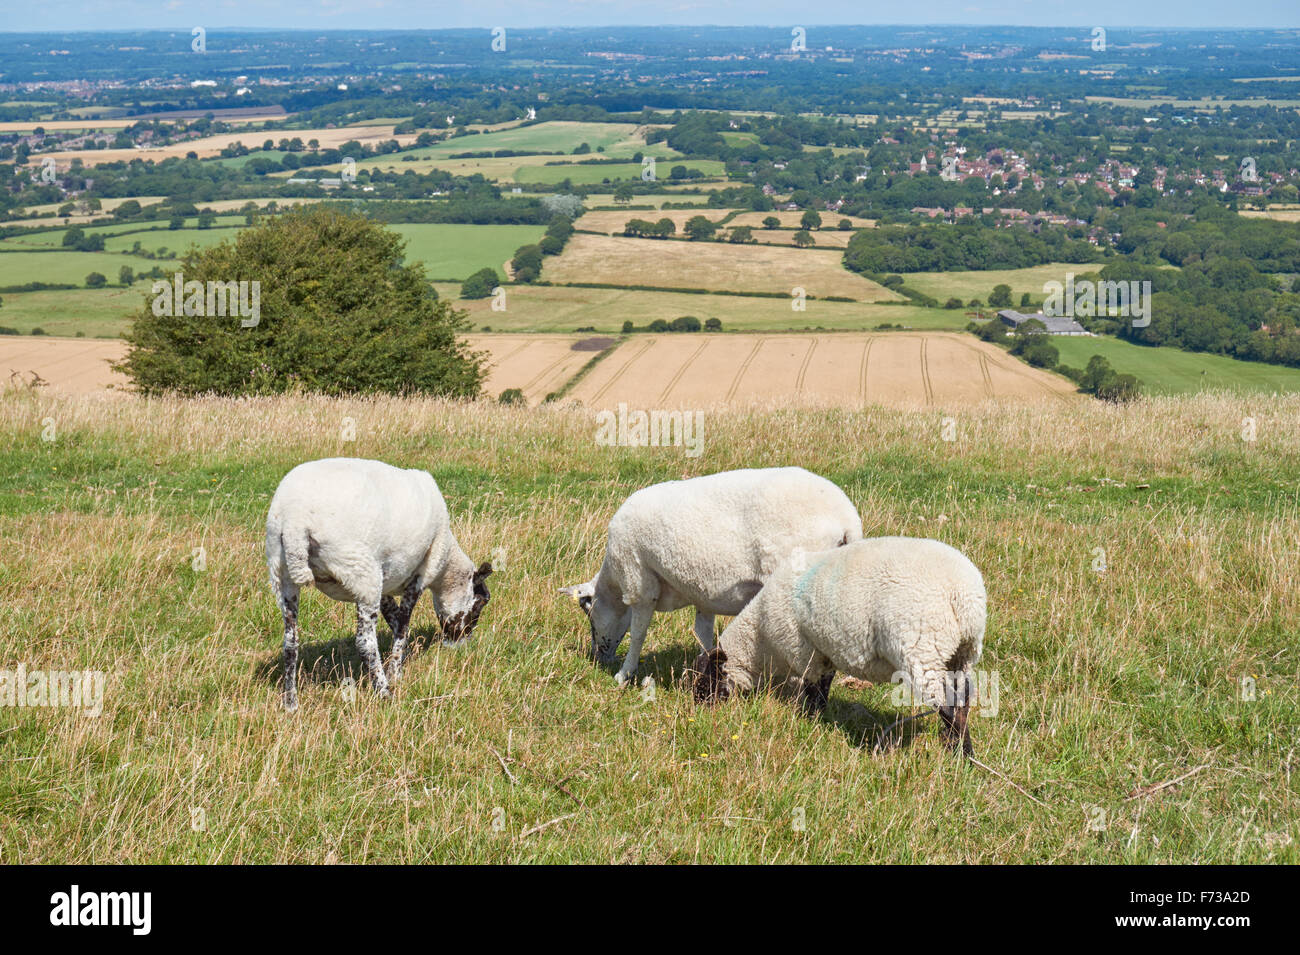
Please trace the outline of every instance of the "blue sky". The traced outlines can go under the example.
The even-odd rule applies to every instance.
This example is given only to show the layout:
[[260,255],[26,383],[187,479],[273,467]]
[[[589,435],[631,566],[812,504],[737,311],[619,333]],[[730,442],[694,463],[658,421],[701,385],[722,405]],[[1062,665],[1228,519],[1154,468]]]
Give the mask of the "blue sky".
[[234,27],[329,29],[425,29],[504,26],[512,27],[654,24],[798,25],[847,23],[1002,24],[1044,26],[1300,27],[1300,0],[1261,0],[1233,3],[1217,0],[935,0],[911,4],[873,0],[819,0],[814,4],[773,0],[479,0],[450,3],[427,0],[34,0],[5,0],[0,32]]

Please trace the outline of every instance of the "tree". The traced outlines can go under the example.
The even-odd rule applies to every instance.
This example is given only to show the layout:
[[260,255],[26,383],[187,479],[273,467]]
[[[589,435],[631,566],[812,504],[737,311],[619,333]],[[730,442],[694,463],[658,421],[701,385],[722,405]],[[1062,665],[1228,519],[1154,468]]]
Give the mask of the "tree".
[[614,202],[622,204],[631,202],[634,197],[634,192],[630,184],[626,183],[620,183],[615,189],[613,196]]
[[470,275],[462,284],[460,298],[468,300],[487,298],[492,294],[492,290],[500,284],[497,272],[492,267],[485,267]]
[[692,240],[700,240],[710,238],[717,232],[717,225],[702,215],[697,215],[692,217],[685,223],[684,230]]
[[993,289],[988,299],[989,306],[1000,309],[1009,308],[1012,304],[1011,289],[1009,285],[1003,284],[998,284]]
[[707,331],[721,331],[723,326],[721,320],[715,317],[709,317],[704,323],[704,329]]
[[1029,292],[1024,292],[1020,300],[1020,307],[1021,309],[1032,307],[1032,300]]
[[511,261],[511,267],[516,281],[524,283],[530,283],[539,279],[543,261],[543,254],[539,245],[533,244],[519,247]]
[[779,218],[775,216],[766,216],[762,221],[763,229],[772,230],[779,228],[781,224],[781,222]]
[[803,213],[800,220],[803,230],[810,230],[820,228],[822,221],[820,214],[814,210],[808,210]]
[[96,272],[90,272],[85,279],[85,284],[87,288],[103,288],[107,283],[107,279],[103,274]]
[[854,227],[851,220],[847,218],[842,218],[838,221],[837,228],[841,231],[852,231]]
[[809,247],[815,244],[815,240],[809,231],[803,230],[797,230],[792,237],[793,244],[801,248]]
[[131,266],[125,265],[119,269],[119,284],[126,286],[130,286],[134,281],[134,272]]
[[682,316],[672,321],[669,326],[670,330],[676,332],[697,332],[701,330],[702,324],[699,319],[693,316]]
[[145,393],[219,394],[280,393],[296,389],[331,394],[389,392],[471,397],[479,393],[485,372],[481,355],[471,351],[458,335],[468,327],[467,315],[433,297],[422,264],[405,262],[404,238],[361,215],[350,214],[324,204],[311,204],[239,232],[235,238],[205,249],[191,248],[181,262],[186,280],[202,283],[258,282],[256,324],[246,328],[240,316],[195,314],[171,307],[169,281],[159,282],[130,327],[128,355],[116,365]]
[[126,219],[140,214],[142,206],[137,200],[129,199],[116,207],[113,212],[113,216],[118,219]]
[[728,238],[729,242],[735,244],[740,244],[749,243],[755,241],[752,234],[752,227],[748,226],[737,226],[732,229]]

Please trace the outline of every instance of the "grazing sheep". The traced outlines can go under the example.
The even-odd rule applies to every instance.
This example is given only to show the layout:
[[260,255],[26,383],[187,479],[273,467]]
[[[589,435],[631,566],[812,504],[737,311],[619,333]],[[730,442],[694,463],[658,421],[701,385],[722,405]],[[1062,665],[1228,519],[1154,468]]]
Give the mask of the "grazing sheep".
[[766,580],[796,549],[821,550],[861,539],[861,518],[844,492],[830,481],[797,467],[738,470],[653,485],[631,494],[610,520],[606,554],[598,575],[592,580],[560,591],[575,597],[591,623],[592,653],[601,663],[610,664],[625,632],[631,633],[628,651],[616,678],[621,686],[635,675],[645,635],[653,614],[693,606],[696,610],[694,629],[697,640],[706,651],[714,645],[714,615],[737,615],[760,589]]
[[726,699],[732,691],[749,691],[763,678],[795,688],[808,711],[819,712],[826,704],[832,676],[838,670],[860,679],[881,682],[899,678],[927,703],[938,707],[948,745],[973,754],[967,722],[972,687],[969,670],[980,658],[986,621],[986,594],[981,574],[963,554],[941,542],[917,538],[887,537],[861,540],[843,548],[797,556],[775,573],[761,592],[724,631],[715,650],[700,653],[694,694],[698,703]]
[[[266,529],[266,553],[271,583],[284,620],[284,705],[290,712],[297,708],[298,598],[300,587],[312,584],[332,599],[357,603],[356,644],[379,696],[388,696],[389,683],[399,680],[411,614],[425,587],[430,590],[444,638],[451,642],[470,635],[489,596],[485,579],[493,570],[488,562],[476,569],[452,535],[446,504],[432,476],[423,470],[402,470],[374,460],[331,458],[304,463],[291,470],[280,483],[270,505]],[[388,676],[380,665],[375,622],[381,612],[394,633]]]

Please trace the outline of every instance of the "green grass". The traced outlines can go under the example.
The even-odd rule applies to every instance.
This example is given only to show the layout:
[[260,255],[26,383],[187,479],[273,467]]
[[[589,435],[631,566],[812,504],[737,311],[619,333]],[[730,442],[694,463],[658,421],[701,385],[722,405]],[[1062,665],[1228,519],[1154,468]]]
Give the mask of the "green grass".
[[[18,293],[5,293],[0,311],[0,325],[15,328],[25,334],[39,326],[52,336],[75,337],[79,332],[88,338],[105,337],[114,338],[127,329],[149,289],[148,283],[138,282],[131,288],[53,290]],[[116,282],[117,275],[115,271],[109,280]]]
[[1145,391],[1156,394],[1181,394],[1206,390],[1223,389],[1247,392],[1300,392],[1300,369],[1164,347],[1145,347],[1110,337],[1078,338],[1059,336],[1053,338],[1063,364],[1083,368],[1093,354],[1102,354],[1117,372],[1134,374],[1142,380]]
[[[0,402],[0,657],[32,669],[94,669],[108,674],[102,716],[44,707],[0,708],[0,844],[9,863],[234,862],[588,862],[1209,863],[1300,862],[1300,778],[1294,774],[1300,593],[1294,585],[1295,538],[1300,522],[1300,399],[1171,398],[1117,408],[1097,402],[973,409],[709,412],[702,458],[671,448],[599,448],[590,411],[388,399],[201,401],[73,398],[11,390]],[[972,719],[978,767],[941,748],[933,717],[910,724],[900,747],[873,754],[875,735],[903,714],[886,687],[833,686],[828,710],[815,720],[770,693],[696,708],[685,673],[695,654],[688,611],[655,616],[641,662],[656,691],[622,690],[586,657],[588,623],[555,589],[596,572],[610,516],[631,491],[655,481],[757,464],[801,464],[838,482],[863,513],[867,531],[941,537],[984,569],[991,613],[980,671],[999,674],[998,710]],[[281,628],[260,554],[266,505],[280,477],[299,461],[343,453],[434,469],[465,551],[498,562],[490,603],[470,643],[442,647],[427,598],[415,611],[416,652],[392,701],[373,698],[352,645],[350,608],[304,592],[299,713],[288,717],[278,703]],[[1258,441],[1240,440],[1243,415],[1258,417]],[[951,417],[956,441],[941,441],[942,417]],[[351,419],[357,440],[340,441],[340,423]],[[1255,697],[1243,700],[1241,678],[1255,679]]]
[[985,303],[997,284],[1007,284],[1012,288],[1012,307],[1018,307],[1023,292],[1029,292],[1034,303],[1044,299],[1043,284],[1049,281],[1064,282],[1068,271],[1078,275],[1099,270],[1105,263],[1076,264],[1052,263],[1023,269],[903,273],[906,286],[931,296],[941,303],[954,296],[966,303],[975,298]]
[[[640,180],[642,168],[641,163],[625,163],[582,165],[574,162],[561,165],[523,165],[515,171],[515,181],[522,183],[559,183],[568,178],[575,184],[590,184],[621,180]],[[679,165],[698,170],[706,176],[720,176],[725,174],[725,163],[712,160],[693,160],[659,159],[656,165],[657,176],[662,181],[669,181],[668,177],[671,167]]]
[[[630,158],[637,150],[646,148],[643,141],[632,136],[637,128],[636,124],[575,122],[564,121],[540,123],[475,135],[452,138],[419,150],[420,155],[430,157],[445,157],[456,153],[507,150],[569,154],[584,141],[591,147],[591,154],[580,158]],[[596,153],[599,147],[605,147],[604,153]]]
[[101,252],[31,251],[0,254],[0,287],[21,285],[35,281],[53,284],[67,284],[84,285],[86,276],[92,272],[100,272],[111,282],[116,282],[120,268],[126,264],[138,270],[146,260],[131,256]]
[[538,242],[545,234],[544,227],[527,225],[407,224],[389,226],[408,240],[406,260],[423,262],[427,276],[438,279],[463,279],[481,268],[493,267],[504,280],[503,263],[509,260],[520,246]]
[[[168,251],[182,254],[191,246],[206,248],[236,237],[244,226],[242,217],[227,217],[225,221],[238,221],[239,225],[215,226],[208,229],[189,228],[172,230],[164,226],[160,229],[124,234],[106,240],[105,249],[111,252],[128,252],[139,241],[143,250],[158,253]],[[149,268],[155,263],[140,259],[137,268]]]

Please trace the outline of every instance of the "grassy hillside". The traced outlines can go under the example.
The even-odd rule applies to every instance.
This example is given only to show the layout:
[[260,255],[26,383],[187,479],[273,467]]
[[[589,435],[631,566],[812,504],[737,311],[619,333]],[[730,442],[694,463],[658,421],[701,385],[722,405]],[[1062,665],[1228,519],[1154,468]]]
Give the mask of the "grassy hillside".
[[1146,347],[1109,337],[1084,338],[1056,337],[1052,342],[1058,347],[1061,363],[1082,368],[1094,353],[1104,355],[1117,372],[1134,374],[1141,379],[1147,392],[1157,394],[1179,394],[1206,390],[1225,389],[1246,392],[1300,392],[1300,369],[1262,363],[1242,361],[1227,357],[1163,347]]
[[[937,412],[777,410],[706,415],[704,453],[597,447],[589,412],[402,400],[157,401],[66,399],[23,391],[0,395],[0,656],[29,668],[104,670],[108,680],[102,716],[39,707],[0,710],[0,843],[9,862],[698,861],[702,862],[1299,862],[1300,801],[1293,775],[1300,597],[1293,580],[1300,526],[1300,397],[1150,399],[1122,409],[1095,402],[1024,408],[975,405],[952,412],[954,442]],[[902,714],[885,687],[834,686],[825,717],[812,721],[768,694],[698,710],[682,674],[695,656],[687,612],[655,618],[641,666],[656,692],[622,691],[585,657],[589,626],[556,587],[590,577],[601,561],[606,521],[630,491],[658,480],[755,464],[803,464],[839,482],[861,509],[868,532],[937,536],[961,548],[985,571],[991,619],[981,670],[998,675],[998,710],[972,719],[978,765],[958,761],[940,746],[933,718],[912,723],[901,747],[873,755],[871,741]],[[451,649],[434,641],[411,659],[395,699],[382,702],[345,682],[359,673],[348,609],[309,591],[301,601],[304,644],[300,713],[288,718],[278,707],[279,624],[261,557],[264,512],[278,479],[300,460],[335,454],[374,456],[435,471],[464,549],[501,567],[474,641]],[[428,599],[415,612],[416,635],[435,637]],[[1238,422],[1247,412],[1258,420],[1258,441],[1241,441]],[[1242,677],[1255,680],[1254,698],[1242,699]],[[357,440],[340,440],[349,418]]]

